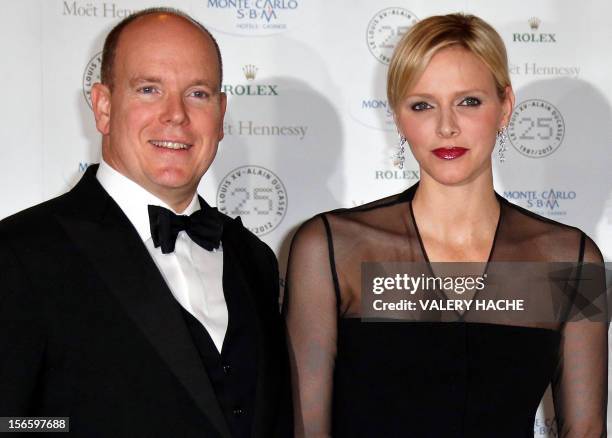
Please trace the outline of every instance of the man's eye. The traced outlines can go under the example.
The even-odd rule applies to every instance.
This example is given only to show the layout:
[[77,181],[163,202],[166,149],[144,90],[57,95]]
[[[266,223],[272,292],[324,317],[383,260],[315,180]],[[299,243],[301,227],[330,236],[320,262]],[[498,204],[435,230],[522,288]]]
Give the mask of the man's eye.
[[467,97],[461,101],[460,105],[463,106],[477,106],[481,104],[481,103],[480,99],[473,97]]
[[426,110],[432,108],[432,106],[425,102],[419,102],[412,105],[411,104],[411,109],[414,111],[421,111]]
[[198,98],[203,99],[201,98],[206,98],[209,96],[208,93],[202,90],[196,90],[191,93],[192,96]]
[[151,94],[155,92],[155,87],[151,86],[150,86],[139,87],[138,91],[143,94]]

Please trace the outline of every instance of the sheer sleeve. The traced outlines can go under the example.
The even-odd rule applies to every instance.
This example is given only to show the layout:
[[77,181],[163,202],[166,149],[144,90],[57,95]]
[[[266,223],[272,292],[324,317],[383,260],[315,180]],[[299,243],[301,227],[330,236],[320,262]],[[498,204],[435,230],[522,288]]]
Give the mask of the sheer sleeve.
[[287,323],[294,401],[295,437],[320,437],[331,436],[331,415],[333,372],[336,351],[337,323],[337,308],[334,282],[332,274],[333,266],[327,232],[328,225],[323,216],[319,216],[306,223],[299,229],[292,242],[288,267],[286,293],[284,308]]
[[[606,437],[607,386],[608,326],[606,314],[606,318],[599,318],[595,321],[584,318],[573,318],[565,324],[562,331],[559,366],[552,385],[559,437]],[[592,279],[605,289],[606,285],[602,256],[595,244],[587,237],[582,234],[581,259],[586,264],[594,264],[601,267],[599,278]],[[603,303],[605,313],[608,303]],[[606,294],[602,292],[604,302]]]

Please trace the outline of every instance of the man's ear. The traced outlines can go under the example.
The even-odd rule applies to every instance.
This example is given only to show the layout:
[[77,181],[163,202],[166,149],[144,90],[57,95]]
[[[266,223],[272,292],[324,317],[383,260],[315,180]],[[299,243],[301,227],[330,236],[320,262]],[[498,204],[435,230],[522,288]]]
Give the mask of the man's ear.
[[96,83],[92,86],[91,93],[92,107],[96,123],[97,130],[103,135],[108,135],[110,131],[111,94],[109,87],[100,83]]
[[224,137],[224,118],[226,110],[227,104],[227,95],[223,92],[221,92],[219,96],[220,114],[221,122],[220,120],[219,137],[219,141],[221,141]]

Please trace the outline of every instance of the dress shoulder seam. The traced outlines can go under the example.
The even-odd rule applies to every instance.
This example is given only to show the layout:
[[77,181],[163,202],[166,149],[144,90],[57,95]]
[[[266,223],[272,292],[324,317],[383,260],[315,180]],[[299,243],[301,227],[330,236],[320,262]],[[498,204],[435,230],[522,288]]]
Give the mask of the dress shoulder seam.
[[331,273],[334,286],[334,290],[336,299],[336,309],[338,315],[340,312],[340,290],[338,277],[336,269],[334,249],[333,243],[333,239],[330,225],[325,213],[322,213],[320,216],[323,222],[325,229],[329,256],[330,268]]

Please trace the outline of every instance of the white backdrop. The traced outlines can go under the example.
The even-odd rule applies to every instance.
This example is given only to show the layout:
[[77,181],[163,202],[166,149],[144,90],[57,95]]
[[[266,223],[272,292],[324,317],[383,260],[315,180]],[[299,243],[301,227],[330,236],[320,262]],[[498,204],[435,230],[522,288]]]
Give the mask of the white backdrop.
[[[353,206],[403,190],[418,179],[418,167],[410,155],[403,171],[392,165],[397,136],[385,97],[385,80],[388,57],[399,36],[417,20],[435,14],[462,11],[477,14],[493,24],[507,44],[517,105],[510,128],[511,142],[504,165],[495,164],[496,190],[513,202],[553,219],[580,227],[597,242],[608,261],[612,260],[612,122],[612,58],[609,54],[612,31],[609,21],[612,5],[606,0],[544,0],[534,1],[469,0],[377,0],[173,0],[162,4],[185,10],[210,28],[220,44],[225,64],[225,89],[229,98],[225,135],[216,161],[201,183],[200,193],[211,203],[232,216],[240,214],[244,222],[277,252],[283,273],[291,234],[300,223],[319,211]],[[99,160],[99,139],[87,99],[90,85],[98,79],[103,38],[112,26],[132,11],[162,5],[140,0],[10,0],[1,2],[0,83],[4,105],[0,107],[0,132],[6,143],[0,150],[1,218],[68,190],[89,164]],[[554,436],[551,407],[542,406],[534,428],[535,436]]]

